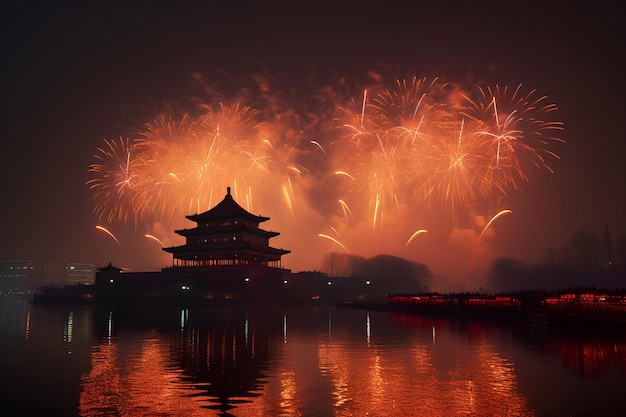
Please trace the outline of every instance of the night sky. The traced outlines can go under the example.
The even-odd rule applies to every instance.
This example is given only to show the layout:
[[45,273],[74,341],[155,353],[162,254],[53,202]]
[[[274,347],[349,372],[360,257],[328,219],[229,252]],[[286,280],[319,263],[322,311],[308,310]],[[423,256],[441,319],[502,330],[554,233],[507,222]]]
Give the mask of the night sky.
[[[291,86],[304,85],[311,73],[367,87],[381,68],[400,76],[441,77],[471,84],[525,86],[559,107],[553,117],[565,124],[560,136],[565,142],[549,146],[561,158],[549,161],[554,173],[543,171],[520,190],[512,190],[482,211],[482,222],[444,229],[435,221],[414,222],[395,235],[404,217],[391,218],[391,227],[367,236],[345,229],[345,241],[354,254],[369,256],[384,252],[427,264],[435,275],[434,288],[472,289],[492,260],[503,255],[529,262],[542,262],[547,248],[563,248],[577,231],[586,230],[602,236],[607,225],[614,241],[626,234],[626,188],[624,130],[625,69],[623,10],[612,2],[598,1],[583,5],[566,2],[373,2],[251,2],[231,1],[35,2],[24,1],[3,3],[2,113],[0,259],[34,259],[113,264],[134,269],[143,264],[168,265],[172,259],[144,234],[152,233],[168,245],[183,243],[172,229],[194,226],[183,218],[168,222],[108,222],[95,216],[87,185],[89,167],[104,140],[130,136],[167,109],[178,108],[191,97],[201,96],[196,80],[240,79],[262,73],[291,80]],[[264,227],[281,232],[271,245],[293,250],[282,262],[293,271],[319,269],[322,255],[342,249],[317,234],[330,234],[332,216],[312,203],[328,192],[318,185],[300,193],[304,202],[296,208],[296,219],[283,219],[284,211],[265,206],[259,214],[272,218]],[[461,246],[474,244],[486,220],[502,208],[513,212],[497,220],[478,249],[467,251]],[[420,226],[431,230],[410,250],[405,247],[405,240]],[[116,234],[120,245],[95,227],[103,224]],[[361,100],[362,91],[354,88],[354,100]],[[477,267],[468,273],[468,263]]]

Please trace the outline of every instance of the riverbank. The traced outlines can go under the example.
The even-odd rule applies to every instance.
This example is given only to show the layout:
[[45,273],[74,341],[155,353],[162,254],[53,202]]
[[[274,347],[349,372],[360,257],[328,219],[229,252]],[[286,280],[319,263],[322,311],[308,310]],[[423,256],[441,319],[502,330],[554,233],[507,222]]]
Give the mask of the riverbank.
[[533,291],[494,295],[464,293],[460,294],[443,294],[433,293],[389,295],[385,303],[373,303],[343,302],[336,305],[341,308],[353,308],[400,313],[406,313],[443,318],[449,317],[497,321],[507,321],[516,320],[555,325],[626,326],[626,291],[610,291],[594,289],[574,289],[558,292]]

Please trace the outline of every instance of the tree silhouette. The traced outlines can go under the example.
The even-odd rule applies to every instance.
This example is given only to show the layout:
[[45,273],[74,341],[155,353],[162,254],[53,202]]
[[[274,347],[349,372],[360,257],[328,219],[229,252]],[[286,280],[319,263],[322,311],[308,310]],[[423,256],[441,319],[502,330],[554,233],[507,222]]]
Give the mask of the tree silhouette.
[[425,265],[390,255],[379,255],[367,259],[359,256],[332,252],[326,255],[322,260],[322,271],[332,277],[359,277],[372,279],[376,287],[385,292],[418,292],[427,290],[432,274],[429,268]]
[[432,276],[430,269],[425,265],[390,255],[378,255],[374,257],[366,259],[355,271],[355,275],[371,278],[383,283],[385,290],[390,293],[395,292],[418,292],[426,290],[429,282]]
[[331,277],[350,277],[355,275],[355,271],[359,269],[361,264],[366,260],[360,256],[334,252],[332,252],[325,255],[321,263],[321,270]]

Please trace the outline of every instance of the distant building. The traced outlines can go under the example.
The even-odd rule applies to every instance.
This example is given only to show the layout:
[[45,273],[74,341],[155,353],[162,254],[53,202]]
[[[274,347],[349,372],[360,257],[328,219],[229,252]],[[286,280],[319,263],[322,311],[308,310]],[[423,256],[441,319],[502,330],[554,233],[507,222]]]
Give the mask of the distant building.
[[65,266],[65,285],[74,285],[78,284],[91,285],[95,283],[95,268],[93,264],[83,263],[66,263]]
[[43,285],[43,274],[41,262],[32,260],[6,260],[0,262],[0,294],[28,294],[34,292],[39,286]]
[[95,273],[96,269],[93,264],[72,262],[51,262],[44,262],[43,282],[43,286],[61,287],[67,285],[74,285],[78,284],[91,285],[95,284]]
[[89,285],[95,283],[95,268],[93,264],[79,263],[49,262],[45,262],[33,260],[6,260],[0,262],[0,292],[4,294],[29,293],[35,293],[39,287],[62,287],[66,285],[85,284]]

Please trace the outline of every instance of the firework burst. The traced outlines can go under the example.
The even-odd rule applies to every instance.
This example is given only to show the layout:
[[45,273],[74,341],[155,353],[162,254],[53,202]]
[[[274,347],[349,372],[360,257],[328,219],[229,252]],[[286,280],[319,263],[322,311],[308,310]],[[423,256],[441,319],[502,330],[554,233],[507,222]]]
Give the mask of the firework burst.
[[[533,90],[495,86],[469,89],[437,78],[411,78],[395,80],[388,88],[378,79],[376,85],[351,89],[343,82],[323,82],[318,88],[308,79],[301,95],[295,86],[278,77],[260,76],[246,78],[241,89],[230,95],[217,91],[219,85],[203,83],[207,100],[195,99],[195,107],[181,116],[163,115],[147,123],[129,139],[107,140],[99,147],[89,168],[91,178],[87,181],[95,214],[106,221],[156,221],[177,219],[209,209],[218,202],[227,186],[232,187],[234,197],[249,210],[275,211],[282,207],[294,220],[301,212],[315,213],[329,222],[343,221],[346,233],[339,247],[353,247],[362,236],[350,235],[350,229],[377,233],[384,230],[383,219],[405,227],[399,246],[406,247],[423,229],[411,234],[412,220],[424,212],[451,213],[454,221],[470,207],[492,210],[491,205],[513,191],[521,191],[543,171],[551,171],[550,160],[558,157],[553,148],[555,143],[564,142],[558,136],[563,124],[551,118],[557,107]],[[320,237],[331,240],[328,235],[316,233]]]
[[110,222],[116,219],[125,222],[131,217],[135,217],[134,196],[134,183],[131,179],[132,175],[131,164],[133,156],[133,140],[121,137],[116,140],[104,140],[104,146],[98,148],[94,156],[95,162],[90,165],[89,173],[94,177],[87,181],[87,185],[92,193],[93,212],[100,218],[105,219]]
[[477,100],[465,94],[467,103],[461,114],[473,123],[473,139],[486,146],[482,148],[485,161],[485,168],[483,176],[487,182],[502,192],[511,189],[521,190],[526,182],[531,181],[538,172],[545,169],[551,171],[547,158],[559,158],[549,147],[552,142],[564,142],[555,135],[563,129],[562,122],[550,120],[549,116],[557,109],[555,104],[545,102],[548,98],[544,96],[537,97],[535,89],[523,94],[522,84],[513,89],[499,86],[483,88],[478,88]]

